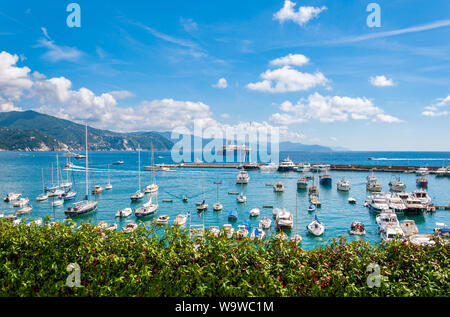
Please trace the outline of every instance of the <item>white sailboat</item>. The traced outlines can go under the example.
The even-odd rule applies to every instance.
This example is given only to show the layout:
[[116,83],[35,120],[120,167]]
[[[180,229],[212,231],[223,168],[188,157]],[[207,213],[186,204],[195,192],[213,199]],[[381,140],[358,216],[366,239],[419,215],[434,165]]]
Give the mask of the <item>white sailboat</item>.
[[318,219],[316,215],[315,218],[311,223],[307,225],[307,229],[311,234],[315,236],[319,236],[323,234],[325,230],[325,227]]
[[[141,207],[136,209],[134,213],[137,218],[143,218],[151,216],[155,214],[159,206],[157,202],[155,203],[153,203],[153,197],[150,197],[148,202],[146,203]],[[157,200],[157,195],[156,197],[156,202]]]
[[85,179],[86,193],[85,200],[74,203],[72,207],[65,210],[66,216],[73,217],[84,215],[94,212],[97,208],[99,202],[93,201],[89,201],[88,167],[88,143],[87,124],[85,124],[85,133],[86,155],[86,170]]
[[302,241],[302,237],[301,236],[298,232],[297,224],[298,220],[297,221],[298,211],[298,196],[296,193],[296,205],[295,220],[294,218],[295,224],[295,232],[296,232],[293,236],[292,235],[290,240],[297,244],[298,244]]
[[213,206],[213,210],[216,211],[221,211],[223,209],[223,205],[220,203],[219,198],[219,188],[220,182],[218,181],[216,182],[217,186],[217,201]]
[[37,201],[44,201],[48,199],[48,195],[46,194],[45,189],[44,180],[43,169],[41,169],[42,185],[43,193],[36,198]]
[[241,193],[237,198],[237,202],[240,203],[245,203],[247,201],[247,197],[244,195],[243,190],[243,183],[241,183]]
[[[153,193],[158,191],[159,187],[156,183],[155,168],[152,168],[151,171],[151,182],[153,182],[144,189],[144,193]],[[154,162],[154,151],[153,144],[151,144],[151,166],[155,167]]]
[[140,200],[144,197],[144,193],[141,190],[140,170],[141,169],[140,164],[140,146],[138,149],[138,186],[138,191],[137,191],[132,195],[130,197],[131,201],[136,201]]

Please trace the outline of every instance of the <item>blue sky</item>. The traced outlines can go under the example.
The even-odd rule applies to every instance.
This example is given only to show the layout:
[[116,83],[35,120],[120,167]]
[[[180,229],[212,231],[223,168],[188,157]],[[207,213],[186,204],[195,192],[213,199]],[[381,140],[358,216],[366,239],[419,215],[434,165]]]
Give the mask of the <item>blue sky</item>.
[[0,111],[33,109],[79,122],[88,121],[91,126],[120,131],[156,130],[168,131],[181,124],[188,126],[195,120],[200,120],[207,126],[265,125],[281,127],[282,139],[311,144],[346,147],[355,150],[449,150],[450,76],[450,1],[376,1],[381,9],[381,27],[368,27],[366,6],[373,1],[286,1],[282,0],[266,1],[85,1],[81,1],[81,28],[69,28],[66,24],[68,1],[19,1],[0,4]]

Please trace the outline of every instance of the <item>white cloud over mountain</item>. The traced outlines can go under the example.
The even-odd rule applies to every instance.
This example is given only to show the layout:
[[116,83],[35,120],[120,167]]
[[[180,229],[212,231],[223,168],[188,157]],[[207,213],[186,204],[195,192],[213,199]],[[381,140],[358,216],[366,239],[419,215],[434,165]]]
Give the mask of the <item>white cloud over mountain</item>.
[[302,26],[308,23],[312,19],[318,17],[321,12],[327,9],[325,6],[320,7],[304,6],[300,6],[297,11],[295,9],[296,3],[289,0],[285,0],[283,8],[274,14],[274,19],[280,21],[278,22],[283,23],[287,21],[291,21],[298,24],[298,25]]

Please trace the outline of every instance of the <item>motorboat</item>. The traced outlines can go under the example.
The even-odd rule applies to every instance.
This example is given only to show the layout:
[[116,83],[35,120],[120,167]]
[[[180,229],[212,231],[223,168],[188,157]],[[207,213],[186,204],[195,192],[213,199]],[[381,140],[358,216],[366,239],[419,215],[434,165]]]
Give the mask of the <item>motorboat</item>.
[[296,171],[299,172],[305,173],[310,171],[311,169],[311,164],[309,163],[299,163],[295,168]]
[[278,213],[282,211],[283,210],[279,208],[275,208],[272,210],[272,214],[274,218],[276,218],[278,214]]
[[378,180],[373,171],[371,175],[367,177],[366,189],[369,191],[374,192],[381,192],[382,188],[382,185],[378,183]]
[[314,204],[310,204],[310,206],[308,208],[308,212],[314,212],[316,210],[316,206]]
[[395,195],[388,198],[387,201],[390,209],[394,210],[394,212],[398,214],[402,214],[406,212],[407,208],[404,202],[399,196]]
[[273,172],[278,170],[279,166],[278,164],[274,163],[267,163],[269,164],[264,164],[259,166],[260,171],[263,172]]
[[181,226],[185,225],[189,216],[189,214],[178,214],[175,219],[173,223],[173,225],[177,226]]
[[208,209],[208,205],[205,201],[204,199],[203,202],[197,207],[197,211],[201,211],[199,212],[206,211]]
[[259,165],[256,163],[242,163],[244,164],[239,164],[238,169],[249,170],[257,170],[259,169]]
[[276,217],[276,223],[277,229],[292,229],[293,225],[293,215],[289,212],[284,209],[278,213]]
[[308,187],[308,179],[305,177],[300,178],[297,182],[297,189],[300,190],[306,190]]
[[132,212],[132,209],[130,208],[126,208],[122,209],[119,209],[117,213],[116,212],[115,217],[124,218],[131,216]]
[[429,172],[428,168],[426,167],[420,167],[420,168],[416,170],[416,175],[421,176],[427,175]]
[[381,213],[376,217],[376,221],[378,225],[379,229],[379,231],[383,231],[385,226],[389,224],[395,224],[399,226],[400,226],[397,216],[392,210],[387,210]]
[[321,202],[319,201],[319,197],[315,195],[310,195],[309,198],[311,204],[317,208],[317,207],[321,207]]
[[67,201],[75,199],[75,198],[77,194],[76,192],[72,191],[67,191],[69,192],[65,192],[59,196],[59,197],[65,201]]
[[228,216],[228,220],[232,221],[236,221],[238,218],[238,214],[236,210],[233,210],[229,212]]
[[403,192],[406,188],[406,184],[400,180],[399,176],[396,180],[391,180],[389,183],[390,190],[394,192]]
[[23,207],[25,206],[29,203],[29,199],[27,198],[21,198],[13,203],[13,207]]
[[167,215],[161,215],[156,219],[156,223],[160,225],[167,225],[169,221],[170,217]]
[[247,197],[242,193],[237,197],[237,202],[240,203],[245,203],[247,201]]
[[277,192],[284,192],[284,186],[282,182],[277,182],[274,186],[274,191]]
[[254,208],[252,209],[251,209],[249,213],[250,215],[250,217],[258,217],[260,214],[260,209],[258,208]]
[[213,210],[216,211],[221,211],[223,209],[223,205],[219,202],[216,202],[213,206]]
[[426,176],[421,176],[416,179],[416,184],[418,187],[425,188],[428,186],[428,180]]
[[268,217],[264,217],[260,220],[259,224],[259,228],[264,230],[266,229],[270,229],[272,222],[272,220]]
[[129,234],[127,233],[131,233],[135,231],[138,227],[139,226],[135,223],[128,223],[122,230],[123,232]]
[[115,165],[123,165],[124,163],[124,161],[123,161],[119,160],[121,161],[116,161],[111,164]]
[[337,183],[337,190],[347,192],[351,189],[351,186],[349,181],[343,178]]
[[388,201],[384,198],[380,197],[375,196],[377,197],[373,197],[369,202],[368,206],[370,210],[371,211],[375,213],[380,213],[385,210],[389,209]]
[[423,246],[433,246],[437,243],[433,240],[433,236],[430,234],[414,234],[409,237],[409,241],[414,244],[416,245]]
[[258,228],[254,228],[254,229],[251,234],[250,237],[251,240],[259,240],[261,241],[265,239],[266,235],[266,233]]
[[236,184],[248,184],[250,180],[250,176],[248,174],[245,170],[241,170],[238,174],[236,178]]
[[435,171],[436,177],[442,177],[447,176],[448,171],[446,167],[441,167],[439,168]]
[[87,200],[80,201],[76,203],[74,203],[72,207],[65,210],[65,212],[66,216],[73,217],[90,214],[96,210],[98,205],[98,202],[94,201],[90,201],[86,199]]
[[319,176],[319,181],[321,185],[326,186],[331,186],[332,184],[332,179],[331,174],[330,176],[327,172],[326,174]]
[[16,211],[16,215],[22,215],[30,213],[32,210],[32,205],[27,205],[22,208]]
[[36,201],[40,202],[45,201],[48,199],[48,195],[46,193],[42,193],[42,194],[37,197],[36,196]]
[[53,200],[51,204],[53,208],[54,207],[61,206],[64,204],[64,200],[60,195],[57,199]]
[[434,229],[434,234],[437,234],[442,237],[450,237],[450,230],[445,223],[436,223],[436,227]]
[[103,192],[104,188],[99,185],[95,185],[93,191],[92,189],[92,194],[97,195],[97,194],[101,194]]
[[311,223],[307,225],[307,229],[312,235],[316,236],[320,236],[324,233],[325,229],[325,227],[318,219],[316,215],[315,218]]
[[248,224],[241,224],[237,226],[239,227],[238,228],[236,232],[235,231],[236,237],[236,238],[241,239],[239,238],[244,238],[248,237],[249,231],[250,228],[246,225]]
[[414,195],[410,195],[406,200],[405,204],[406,206],[406,211],[404,212],[411,214],[421,214],[426,211],[426,205],[422,203],[423,202]]
[[182,200],[184,203],[188,202],[188,198],[185,196],[183,196]]
[[154,193],[158,191],[159,189],[159,185],[155,184],[151,184],[147,186],[146,186],[143,191],[145,193]]
[[351,197],[349,198],[348,199],[348,203],[352,204],[356,204],[356,199],[352,197]]
[[234,234],[234,230],[231,224],[224,224],[222,227],[222,235],[226,237],[227,238],[232,238]]
[[406,236],[410,236],[415,235],[419,233],[419,230],[414,220],[404,220],[400,225],[405,235]]
[[281,162],[278,168],[278,171],[284,172],[289,171],[293,171],[295,167],[295,165],[292,160],[291,161],[289,157],[287,157]]
[[358,221],[354,221],[356,222],[353,222],[350,228],[349,233],[352,235],[365,235],[366,233],[365,227],[364,224]]
[[392,223],[388,223],[383,229],[381,232],[381,239],[384,241],[390,241],[397,238],[403,238],[404,236],[403,230],[401,228],[398,224]]

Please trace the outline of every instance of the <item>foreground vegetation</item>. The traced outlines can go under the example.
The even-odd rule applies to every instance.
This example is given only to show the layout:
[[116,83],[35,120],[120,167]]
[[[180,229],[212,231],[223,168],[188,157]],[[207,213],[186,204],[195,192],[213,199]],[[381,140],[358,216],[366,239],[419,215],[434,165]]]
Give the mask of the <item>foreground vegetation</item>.
[[[291,241],[282,242],[272,239],[265,242],[253,242],[246,239],[237,241],[223,238],[199,238],[190,241],[188,231],[169,227],[164,234],[159,227],[140,227],[134,233],[126,235],[117,231],[103,232],[88,224],[76,231],[69,224],[45,225],[40,227],[21,224],[14,227],[10,221],[0,219],[0,296],[446,296],[450,296],[449,269],[450,245],[439,242],[435,247],[421,247],[398,241],[387,244],[374,245],[364,241],[346,243],[344,238],[330,241],[327,246],[310,250],[304,250],[295,246]],[[81,269],[81,287],[71,288],[66,285],[66,280],[70,273],[65,270],[70,263],[77,263]],[[367,265],[377,263],[380,267],[381,280],[380,287],[370,288],[367,283]]]

